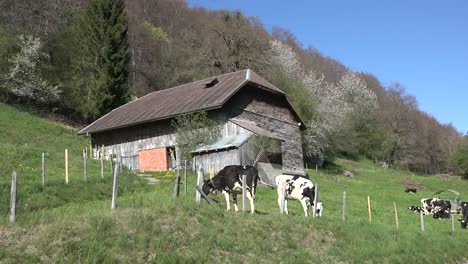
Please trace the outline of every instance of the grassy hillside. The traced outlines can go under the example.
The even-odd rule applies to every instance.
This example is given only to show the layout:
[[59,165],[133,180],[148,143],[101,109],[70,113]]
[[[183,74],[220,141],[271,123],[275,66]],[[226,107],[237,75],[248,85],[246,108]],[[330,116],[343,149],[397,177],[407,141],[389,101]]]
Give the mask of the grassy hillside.
[[[110,180],[101,181],[97,175],[97,164],[92,165],[96,171],[90,174],[91,182],[84,184],[80,171],[81,165],[79,157],[73,157],[75,165],[69,187],[63,183],[62,148],[71,144],[72,153],[76,153],[86,145],[86,140],[75,135],[73,131],[0,105],[1,134],[5,133],[4,123],[18,122],[24,118],[29,121],[21,126],[27,130],[8,134],[17,141],[3,141],[1,147],[7,146],[26,161],[19,172],[21,176],[19,182],[30,187],[19,192],[29,204],[33,200],[42,201],[36,209],[25,206],[26,201],[20,200],[21,211],[14,225],[7,224],[7,213],[2,213],[0,223],[0,263],[31,263],[42,262],[65,263],[243,263],[425,263],[446,262],[451,263],[468,258],[468,251],[464,250],[468,241],[468,230],[461,230],[457,221],[455,234],[450,231],[450,221],[425,217],[426,231],[420,232],[418,215],[407,210],[408,206],[418,204],[421,198],[432,197],[432,193],[440,189],[450,188],[463,192],[468,189],[468,182],[457,177],[413,175],[405,172],[380,169],[367,160],[356,162],[338,159],[337,164],[356,173],[356,178],[350,179],[339,176],[333,171],[309,171],[313,181],[320,183],[321,199],[324,203],[324,215],[321,219],[304,218],[298,201],[289,202],[290,215],[279,215],[276,191],[268,188],[258,188],[256,205],[258,212],[254,216],[225,211],[224,197],[217,195],[220,205],[194,204],[194,191],[195,175],[189,174],[189,195],[172,199],[173,179],[164,177],[158,185],[142,186],[134,175],[124,174],[124,185],[128,188],[119,199],[117,210],[111,212],[109,199]],[[42,190],[40,184],[39,162],[42,149],[48,151],[50,160],[58,159],[55,168],[51,167],[49,181],[52,186]],[[404,183],[411,181],[425,188],[414,195],[404,193]],[[341,203],[343,190],[347,192],[348,217],[346,222],[341,221]],[[372,197],[373,215],[372,224],[367,221],[367,194]],[[398,206],[400,221],[400,230],[396,230],[394,222],[393,205],[394,200]],[[35,134],[30,127],[36,127],[37,131],[46,130],[51,137],[44,136],[39,140],[31,140]],[[10,191],[2,187],[2,211],[6,210],[5,197]],[[58,202],[52,206],[47,206],[45,197],[52,197]],[[9,181],[9,175],[2,175],[2,186]],[[3,113],[8,111],[17,118]],[[468,199],[466,192],[463,198]]]
[[[82,150],[90,145],[86,137],[77,136],[77,130],[58,123],[51,122],[0,103],[0,213],[2,217],[8,215],[11,178],[12,171],[16,169],[18,177],[18,214],[55,207],[70,203],[96,200],[109,198],[111,194],[112,182],[109,162],[105,164],[105,178],[101,180],[100,169],[100,163],[88,159],[88,181],[85,185],[83,174],[83,167]],[[121,191],[129,191],[138,189],[145,185],[134,176],[124,172],[121,183]],[[46,186],[43,190],[41,183],[41,154],[46,152]],[[65,185],[65,169],[64,152],[65,148],[69,149],[69,184]]]

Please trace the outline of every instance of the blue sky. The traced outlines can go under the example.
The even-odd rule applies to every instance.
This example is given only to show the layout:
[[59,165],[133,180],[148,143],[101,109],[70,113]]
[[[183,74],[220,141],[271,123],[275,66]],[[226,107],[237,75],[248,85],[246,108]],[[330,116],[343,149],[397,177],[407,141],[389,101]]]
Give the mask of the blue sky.
[[258,17],[263,23],[266,29],[270,31],[273,25],[289,29],[305,47],[313,46],[325,55],[335,58],[353,70],[374,73],[385,86],[393,82],[399,82],[405,86],[409,92],[417,97],[420,108],[434,116],[443,123],[452,123],[461,133],[468,130],[468,0],[451,0],[447,1],[433,0],[399,0],[389,1],[363,0],[355,1],[341,0],[304,1],[254,0],[187,0],[190,6],[200,6],[210,9],[218,9],[241,10],[245,15]]

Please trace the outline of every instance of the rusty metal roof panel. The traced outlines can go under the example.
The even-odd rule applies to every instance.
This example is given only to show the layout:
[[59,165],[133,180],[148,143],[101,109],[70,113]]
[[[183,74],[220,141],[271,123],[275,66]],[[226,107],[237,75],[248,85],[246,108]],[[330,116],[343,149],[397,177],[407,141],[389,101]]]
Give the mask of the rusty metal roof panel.
[[[179,114],[219,108],[241,88],[248,82],[259,85],[262,88],[276,93],[285,94],[281,90],[274,86],[252,71],[250,70],[242,70],[208,78],[201,80],[148,94],[113,110],[86,127],[79,132],[81,134],[92,133],[130,126],[168,118],[175,116]],[[207,83],[211,83],[216,78],[218,82],[211,87],[207,87]]]

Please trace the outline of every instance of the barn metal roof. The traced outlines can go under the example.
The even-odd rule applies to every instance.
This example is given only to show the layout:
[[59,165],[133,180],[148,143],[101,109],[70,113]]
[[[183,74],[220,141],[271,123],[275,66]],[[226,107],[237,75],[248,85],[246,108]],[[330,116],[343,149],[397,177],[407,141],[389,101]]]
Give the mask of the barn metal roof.
[[93,133],[125,127],[170,118],[180,114],[214,109],[222,107],[229,99],[247,83],[252,84],[261,89],[267,90],[274,93],[285,95],[283,91],[276,87],[254,72],[250,70],[242,70],[208,78],[201,80],[148,94],[113,110],[81,130],[79,134]]
[[207,145],[201,146],[191,152],[194,153],[198,153],[212,151],[216,151],[230,148],[234,147],[237,148],[239,147],[248,141],[252,135],[253,134],[247,133],[243,133],[241,134],[235,135],[223,138],[211,145]]

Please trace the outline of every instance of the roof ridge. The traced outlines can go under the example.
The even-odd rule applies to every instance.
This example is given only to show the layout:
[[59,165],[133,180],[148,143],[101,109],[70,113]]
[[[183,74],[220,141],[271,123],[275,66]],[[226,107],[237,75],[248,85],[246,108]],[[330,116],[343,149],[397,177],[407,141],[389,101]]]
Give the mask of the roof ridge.
[[151,94],[162,92],[185,86],[196,83],[205,81],[210,79],[219,77],[223,76],[228,75],[239,73],[243,71],[245,71],[248,69],[243,69],[245,70],[240,70],[233,72],[229,72],[222,74],[208,77],[203,79],[197,80],[187,83],[181,84],[176,86],[154,91],[143,96],[133,101],[136,101]]
[[[202,79],[165,89],[152,92],[118,107],[99,118],[81,130],[79,134],[91,133],[149,122],[166,118],[171,116],[194,111],[201,111],[205,109],[212,109],[223,106],[232,96],[249,83],[257,88],[266,90],[270,92],[285,95],[285,92],[273,85],[257,73],[249,69],[244,69]],[[203,89],[201,84],[215,78],[219,79],[218,89]]]
[[113,112],[125,106],[127,106],[133,103],[151,95],[181,87],[196,83],[205,81],[206,80],[223,76],[238,73],[243,71],[247,71],[249,69],[245,69],[243,70],[239,70],[234,72],[230,72],[219,75],[209,77],[199,80],[193,81],[188,83],[182,84],[172,87],[155,91],[149,93],[129,102],[118,107],[112,110],[94,121],[90,124],[79,131],[78,133],[80,133],[88,128],[101,119],[102,119]]

